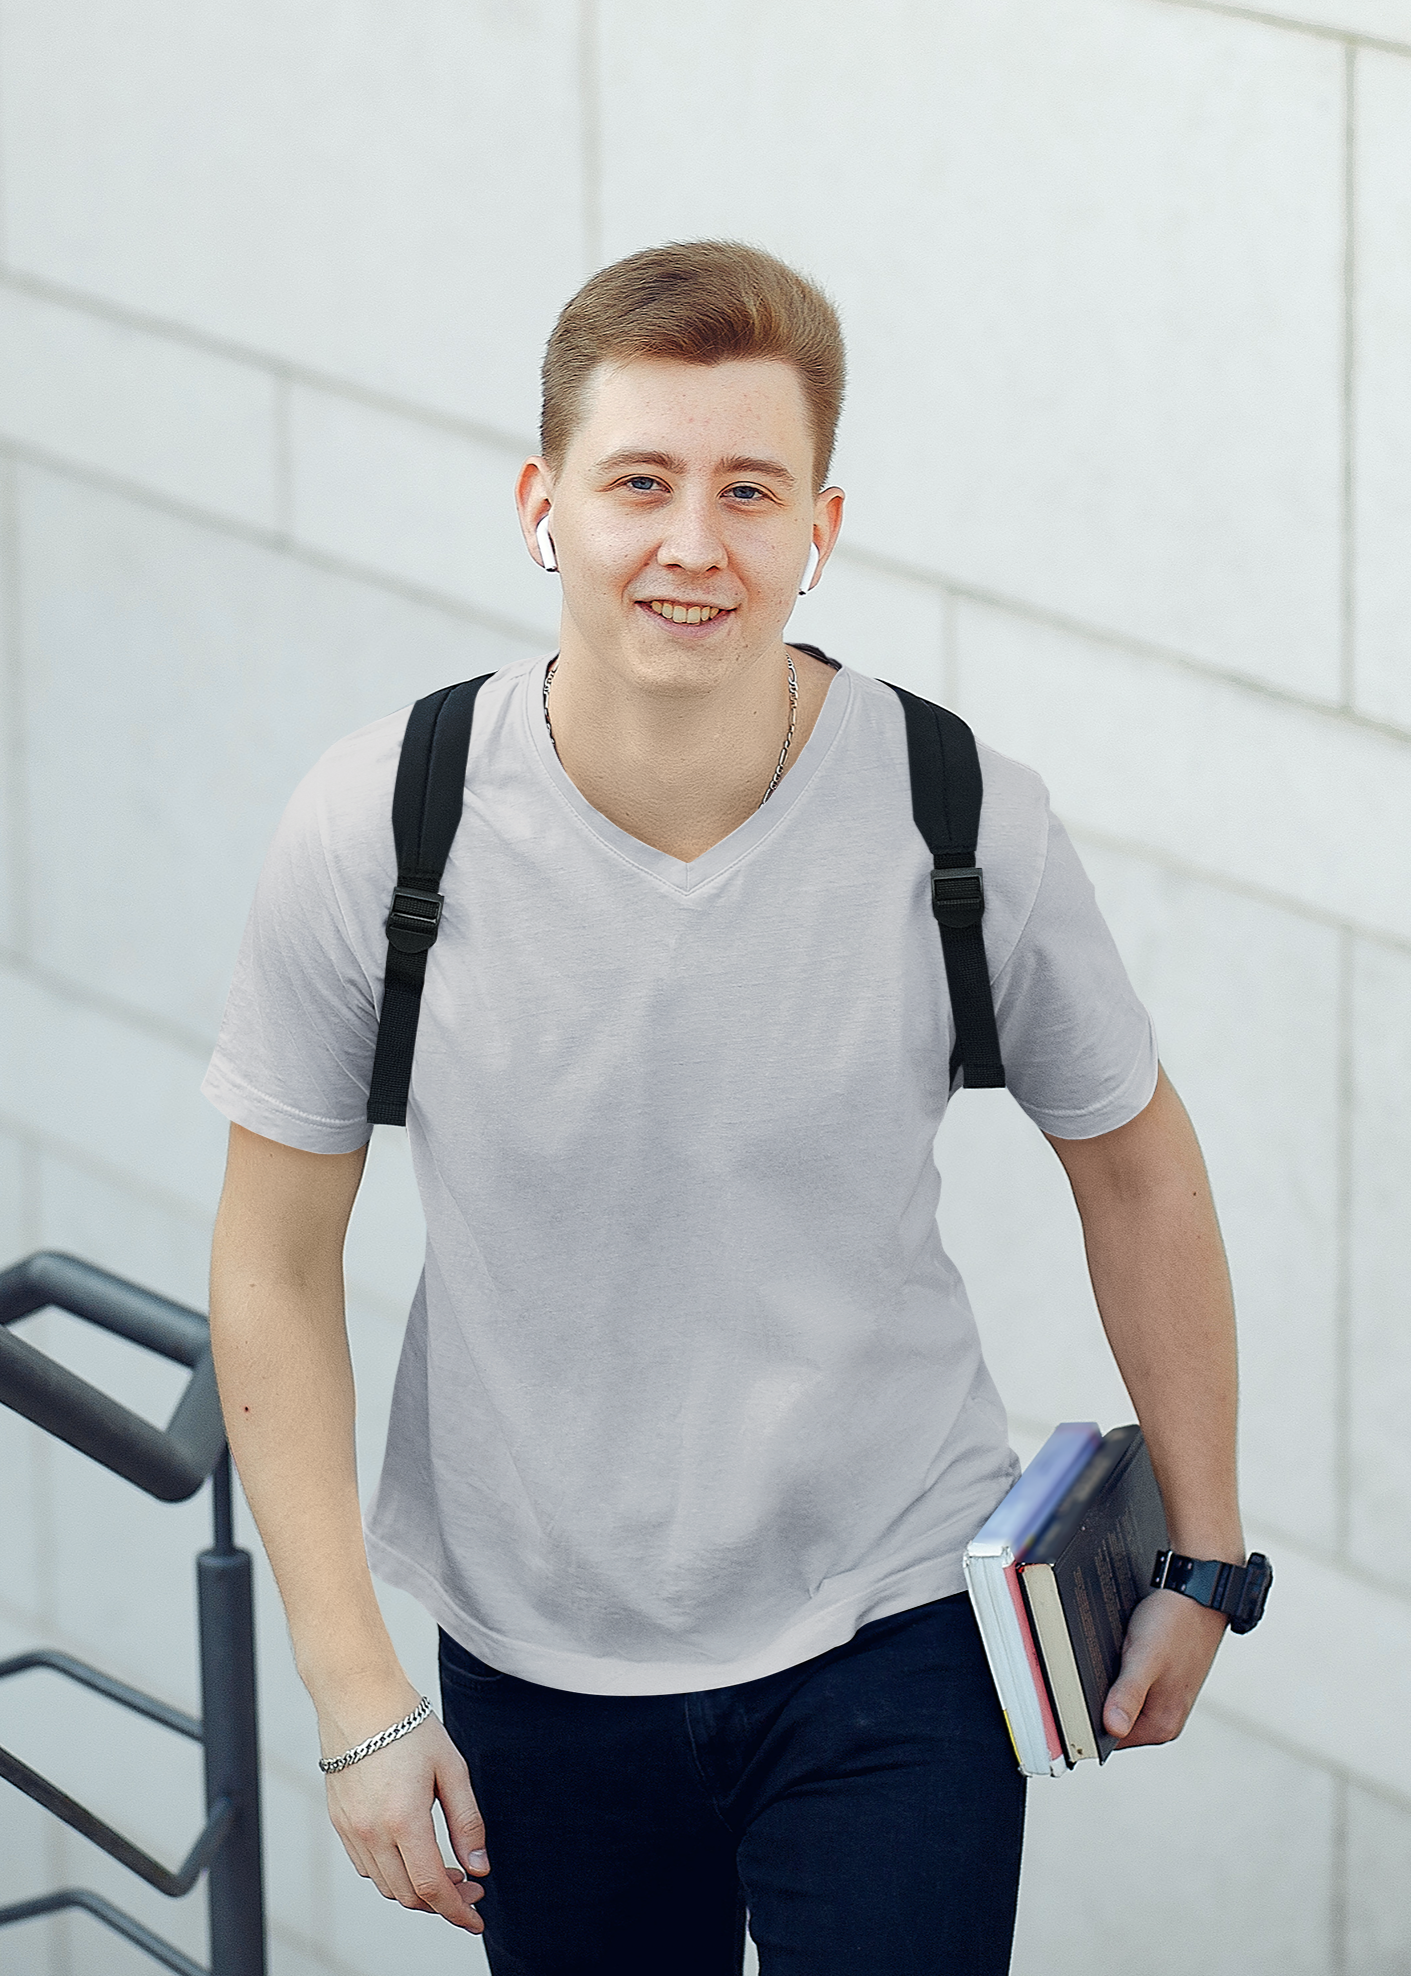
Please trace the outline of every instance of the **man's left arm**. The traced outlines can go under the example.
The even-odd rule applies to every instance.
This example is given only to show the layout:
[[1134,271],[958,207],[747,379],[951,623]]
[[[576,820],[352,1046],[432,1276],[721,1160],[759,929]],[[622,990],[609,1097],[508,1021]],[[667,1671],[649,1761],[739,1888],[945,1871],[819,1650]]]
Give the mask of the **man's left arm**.
[[[1087,1140],[1050,1139],[1068,1175],[1081,1218],[1090,1274],[1106,1334],[1139,1417],[1165,1506],[1171,1547],[1187,1556],[1245,1562],[1236,1480],[1237,1369],[1233,1301],[1225,1255],[1202,1156],[1187,1113],[1162,1070],[1145,1111],[1115,1131]],[[1104,1706],[1104,1726],[1127,1747],[1164,1742],[1180,1733],[1213,1660],[1227,1621],[1181,1594],[1162,1590],[1145,1596],[1129,1624],[1121,1671]]]

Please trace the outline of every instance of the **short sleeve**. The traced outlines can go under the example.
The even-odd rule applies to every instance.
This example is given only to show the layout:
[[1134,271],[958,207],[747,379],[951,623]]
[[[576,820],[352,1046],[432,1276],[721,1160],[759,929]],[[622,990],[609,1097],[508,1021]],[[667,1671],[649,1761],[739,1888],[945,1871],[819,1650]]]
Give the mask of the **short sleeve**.
[[1157,1073],[1156,1039],[1150,1017],[1134,991],[1079,858],[1064,827],[1050,813],[1042,871],[1032,905],[1014,947],[994,982],[996,1016],[1008,1088],[1022,1108],[1044,1132],[1058,1138],[1087,1139],[1118,1128],[1142,1112],[1154,1092]]
[[321,1154],[355,1151],[371,1136],[365,1113],[376,1036],[380,973],[375,975],[365,926],[354,931],[329,858],[329,757],[324,760],[295,792],[268,852],[242,942],[218,1040],[202,1092],[231,1121],[285,1145]]

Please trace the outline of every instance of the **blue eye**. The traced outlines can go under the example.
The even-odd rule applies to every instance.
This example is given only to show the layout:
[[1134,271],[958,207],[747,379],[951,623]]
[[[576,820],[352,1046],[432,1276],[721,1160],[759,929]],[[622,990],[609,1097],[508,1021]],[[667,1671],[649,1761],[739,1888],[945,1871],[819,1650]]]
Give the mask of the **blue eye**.
[[644,475],[631,476],[627,483],[633,491],[650,492],[657,484],[655,477]]
[[733,498],[740,499],[750,502],[762,497],[762,489],[746,484],[742,484],[731,488],[727,491]]

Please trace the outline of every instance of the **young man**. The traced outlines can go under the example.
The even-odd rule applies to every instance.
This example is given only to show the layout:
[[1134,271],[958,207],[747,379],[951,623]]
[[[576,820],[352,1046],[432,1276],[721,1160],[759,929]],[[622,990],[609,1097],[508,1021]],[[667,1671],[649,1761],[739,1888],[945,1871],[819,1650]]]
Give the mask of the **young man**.
[[[595,276],[564,310],[545,357],[542,450],[518,482],[525,544],[563,583],[558,655],[505,668],[480,691],[439,939],[428,961],[408,1119],[429,1239],[396,1387],[386,1461],[365,1544],[358,1504],[340,1253],[369,1134],[365,1113],[396,871],[389,811],[405,712],[334,746],[294,796],[264,872],[206,1091],[234,1123],[213,1263],[212,1328],[231,1443],[282,1593],[326,1758],[358,1756],[329,1776],[330,1813],[356,1868],[390,1898],[485,1935],[495,1976],[722,1976],[739,1965],[745,1905],[766,1976],[1002,1970],[1008,1967],[1024,1797],[962,1587],[961,1552],[1017,1472],[961,1283],[939,1244],[933,1140],[947,1102],[950,1013],[924,843],[913,824],[902,707],[889,688],[782,641],[794,600],[837,542],[844,496],[825,484],[844,381],[841,333],[825,297],[768,255],[710,241],[641,253]],[[1199,1151],[1070,845],[1033,774],[983,749],[984,935],[1010,1091],[1051,1139],[1075,1189],[1102,1319],[1146,1432],[1177,1551],[1243,1562],[1234,1475],[1235,1364],[1230,1289]],[[1224,1618],[1164,1590],[1138,1607],[1106,1721],[1131,1746],[1177,1734],[1210,1666]],[[443,1721],[423,1717],[379,1617],[367,1559],[441,1623]],[[443,1866],[430,1813],[439,1798],[459,1866]]]

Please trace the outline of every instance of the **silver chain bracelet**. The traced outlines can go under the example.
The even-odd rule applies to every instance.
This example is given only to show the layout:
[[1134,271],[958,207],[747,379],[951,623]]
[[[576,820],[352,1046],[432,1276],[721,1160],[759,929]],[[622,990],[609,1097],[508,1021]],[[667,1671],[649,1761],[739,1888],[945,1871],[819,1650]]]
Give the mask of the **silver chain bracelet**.
[[420,1725],[432,1713],[432,1705],[428,1697],[422,1695],[415,1709],[402,1720],[364,1742],[331,1759],[319,1759],[319,1770],[326,1774],[340,1772],[405,1736]]

